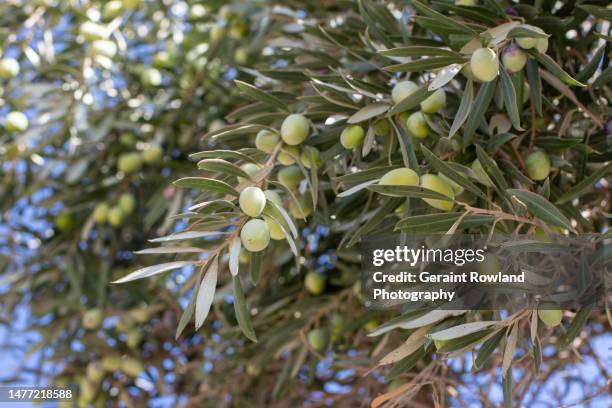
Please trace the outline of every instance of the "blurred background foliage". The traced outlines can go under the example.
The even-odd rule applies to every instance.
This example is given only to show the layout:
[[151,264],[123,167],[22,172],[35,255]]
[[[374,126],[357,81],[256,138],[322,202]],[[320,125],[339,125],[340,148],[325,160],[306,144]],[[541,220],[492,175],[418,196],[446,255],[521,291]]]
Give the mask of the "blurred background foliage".
[[[360,302],[358,241],[362,235],[399,229],[408,232],[432,231],[432,220],[445,233],[461,215],[461,206],[448,214],[434,210],[418,198],[390,197],[384,191],[357,187],[355,194],[337,197],[341,191],[378,179],[384,172],[402,166],[444,173],[428,151],[467,175],[472,189],[458,200],[485,211],[481,224],[468,217],[459,230],[486,232],[501,211],[518,211],[503,192],[511,187],[530,189],[558,206],[561,221],[582,232],[606,232],[609,222],[610,131],[610,11],[604,2],[558,4],[552,1],[484,3],[477,7],[456,6],[451,2],[427,2],[452,22],[412,2],[331,1],[241,2],[14,0],[0,3],[1,82],[0,181],[0,318],[10,334],[20,309],[28,309],[26,329],[41,334],[36,344],[18,345],[8,335],[5,348],[23,347],[46,362],[37,372],[55,385],[79,387],[78,406],[363,406],[381,393],[389,406],[485,405],[488,400],[501,404],[512,383],[501,378],[505,344],[522,328],[521,341],[516,345],[518,386],[513,398],[526,405],[571,403],[585,397],[604,404],[610,361],[610,332],[605,313],[566,313],[564,324],[572,336],[540,325],[537,343],[528,337],[531,313],[515,316],[487,342],[491,357],[471,373],[483,336],[463,337],[438,352],[432,341],[393,366],[374,369],[378,361],[419,330],[393,330],[393,324],[416,317],[389,312],[369,312]],[[250,160],[263,164],[272,156],[270,172],[260,177],[279,192],[297,230],[298,262],[284,240],[274,241],[260,257],[242,253],[240,269],[252,323],[235,317],[235,283],[228,272],[228,253],[219,254],[219,281],[210,316],[196,332],[188,312],[203,273],[191,255],[134,254],[151,245],[148,240],[182,231],[226,228],[238,214],[231,211],[189,212],[193,205],[219,195],[217,190],[202,192],[173,186],[172,181],[197,174],[239,186],[231,173],[197,169],[198,152],[221,150],[244,153],[245,157],[213,155],[243,165]],[[445,84],[447,103],[443,110],[428,118],[429,137],[423,141],[406,131],[406,118],[429,93],[402,105],[391,99],[391,88],[401,78],[417,82],[422,88],[452,64],[465,64],[465,56],[431,65],[388,68],[424,54],[407,50],[384,54],[384,50],[406,46],[462,48],[475,34],[512,19],[524,21],[550,33],[548,54],[555,62],[539,72],[533,55],[527,68],[511,78],[522,126],[516,127],[501,85],[487,97],[484,86],[457,71]],[[276,160],[280,150],[269,154],[253,148],[256,133],[263,128],[277,130],[289,112],[305,112],[314,130],[297,155],[312,147],[320,154],[319,167],[298,162],[305,181],[294,190],[273,183],[282,167]],[[164,275],[120,285],[109,285],[137,269],[178,259],[187,265]],[[523,160],[536,147],[551,155],[552,176],[533,182]],[[365,142],[355,150],[345,149],[338,141],[348,121],[364,126]],[[468,101],[479,117],[458,124],[461,138],[447,139],[470,86],[475,99]],[[504,172],[500,181],[485,163],[490,185],[469,168],[476,157],[484,161],[491,155]],[[475,313],[434,321],[433,332],[483,317]],[[202,250],[217,250],[224,239],[191,241]],[[534,373],[531,352],[542,361],[539,376]],[[0,378],[6,383],[20,383],[20,373]],[[516,225],[505,220],[496,227],[512,230]],[[256,332],[257,342],[250,341],[242,332]],[[566,74],[587,85],[576,88]],[[320,348],[312,331],[325,338]],[[382,336],[367,336],[378,327]]]

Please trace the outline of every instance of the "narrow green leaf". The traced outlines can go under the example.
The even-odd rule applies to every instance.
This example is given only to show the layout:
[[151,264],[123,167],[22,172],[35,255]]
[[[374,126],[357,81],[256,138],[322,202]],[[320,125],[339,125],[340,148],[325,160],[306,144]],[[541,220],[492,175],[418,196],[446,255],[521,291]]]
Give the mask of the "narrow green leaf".
[[259,279],[261,269],[262,255],[262,251],[258,252],[250,252],[249,270],[249,274],[252,282],[256,284]]
[[421,149],[425,158],[438,172],[442,173],[450,179],[464,188],[469,191],[487,201],[488,201],[488,197],[471,181],[468,178],[464,177],[447,164],[442,161],[433,154],[430,150],[421,145]]
[[503,378],[502,385],[503,390],[504,408],[512,408],[513,404],[512,389],[513,376],[512,375],[512,367],[509,367],[505,377]]
[[240,280],[240,276],[233,276],[234,307],[237,320],[240,328],[247,338],[257,343],[257,337],[253,328],[245,297]]
[[191,261],[178,261],[174,262],[164,263],[143,268],[137,270],[131,273],[124,277],[110,283],[118,284],[124,283],[139,279],[146,278],[156,275],[163,272],[187,266],[193,265],[197,262]]
[[405,46],[407,47],[402,47],[379,51],[379,53],[385,56],[401,57],[416,56],[420,57],[425,56],[439,56],[456,57],[463,58],[460,54],[454,51],[447,49],[437,47],[419,46]]
[[197,292],[197,297],[195,309],[195,327],[197,331],[203,324],[210,311],[216,289],[218,269],[218,259],[217,258],[209,260],[209,266]]
[[594,302],[583,307],[577,312],[569,326],[564,336],[560,340],[560,347],[567,347],[579,333],[582,328],[585,324],[590,314],[594,307]]
[[426,352],[424,347],[421,347],[415,352],[409,356],[397,362],[385,377],[386,380],[391,380],[395,378],[414,367],[418,361],[419,361],[425,356]]
[[594,184],[612,170],[612,163],[610,163],[594,172],[589,176],[585,178],[567,191],[557,198],[556,203],[561,204],[571,200],[581,195],[589,189]]
[[499,329],[494,336],[486,340],[480,348],[477,354],[474,364],[474,371],[483,367],[485,363],[495,350],[497,348],[505,334],[505,329]]
[[198,168],[207,171],[216,172],[238,177],[249,178],[249,175],[243,170],[239,167],[225,160],[221,159],[203,159],[198,164]]
[[[396,224],[395,229],[405,232],[426,232],[431,233],[447,231],[464,213],[462,212],[454,212],[450,213],[438,213],[413,216],[402,219]],[[463,217],[459,226],[461,228],[467,228],[478,227],[493,222],[495,217],[488,215],[469,214]]]
[[400,185],[396,186],[392,185],[381,185],[377,184],[366,187],[370,190],[386,196],[397,197],[410,197],[434,199],[453,201],[452,199],[444,195],[428,189],[418,186],[410,186]]
[[466,63],[466,59],[462,57],[456,57],[443,56],[439,57],[435,57],[423,58],[405,63],[397,64],[385,67],[384,70],[392,72],[417,72],[430,70],[445,67],[452,64]]
[[189,155],[189,159],[193,160],[197,160],[209,158],[217,159],[219,158],[223,159],[227,158],[246,161],[254,163],[257,163],[257,161],[249,155],[242,153],[238,151],[228,150],[215,150],[211,151],[205,151],[194,153]]
[[217,180],[199,177],[188,177],[177,180],[173,183],[175,186],[183,188],[192,188],[221,193],[235,196],[239,195],[237,191],[227,183]]
[[281,101],[277,98],[259,89],[254,86],[239,80],[234,80],[235,84],[240,90],[242,92],[254,99],[280,109],[287,112],[289,111],[286,104]]
[[541,80],[537,64],[533,59],[527,59],[526,69],[528,81],[530,88],[530,94],[531,100],[535,102],[536,111],[541,117],[542,113],[542,89]]
[[347,121],[347,123],[352,124],[359,123],[383,114],[388,111],[390,106],[388,104],[376,102],[367,105],[362,108],[350,117]]
[[494,325],[499,324],[499,321],[480,321],[476,322],[472,322],[459,325],[435,332],[428,335],[428,337],[434,340],[446,341],[469,335],[470,334],[481,331]]
[[[190,299],[186,308],[182,314],[177,327],[175,335],[175,339],[177,339],[191,320],[195,311],[196,298],[197,298],[195,289],[191,295]],[[198,280],[195,286],[197,288],[200,284],[200,280]]]
[[479,34],[474,30],[466,25],[462,24],[455,19],[449,17],[432,9],[423,3],[419,1],[413,1],[412,4],[420,13],[432,18],[447,26],[452,27],[458,31],[468,35],[476,36]]
[[473,80],[469,79],[466,84],[459,106],[452,124],[450,129],[448,137],[451,138],[456,134],[467,118],[472,108],[473,101],[474,97],[473,92]]
[[494,80],[483,84],[482,83],[473,104],[473,108],[468,117],[464,127],[463,138],[465,143],[470,143],[488,108],[494,95],[497,80]]
[[580,82],[585,82],[589,80],[597,70],[600,64],[605,52],[606,46],[602,45],[595,53],[585,66],[577,73],[575,79]]
[[562,81],[569,85],[584,87],[586,85],[578,81],[572,77],[559,66],[551,57],[546,54],[540,53],[535,50],[528,50],[528,53],[534,58],[552,74],[558,78]]
[[520,117],[518,109],[516,92],[510,77],[503,67],[500,71],[501,85],[501,89],[504,101],[504,105],[512,123],[513,127],[518,130],[522,130],[520,122]]
[[434,92],[428,90],[428,86],[429,85],[425,84],[405,98],[393,106],[389,112],[388,112],[387,116],[392,116],[402,112],[406,111],[415,107],[419,105],[423,101],[429,97]]
[[555,206],[543,197],[530,191],[514,189],[509,189],[508,193],[515,196],[523,203],[524,203],[530,213],[544,221],[567,229],[571,231],[575,231],[570,222]]
[[492,154],[496,153],[502,146],[511,140],[515,139],[517,136],[511,133],[500,133],[491,137],[487,143],[487,151]]

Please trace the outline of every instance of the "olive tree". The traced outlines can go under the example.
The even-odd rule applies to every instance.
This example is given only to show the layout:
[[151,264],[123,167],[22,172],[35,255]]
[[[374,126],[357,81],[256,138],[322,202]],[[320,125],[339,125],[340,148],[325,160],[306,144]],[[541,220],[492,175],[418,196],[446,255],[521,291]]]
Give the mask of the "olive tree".
[[[360,287],[360,241],[375,234],[519,232],[532,235],[598,233],[605,240],[609,221],[610,128],[607,124],[610,70],[609,13],[605,3],[424,2],[360,1],[257,5],[252,9],[190,6],[195,36],[178,41],[179,62],[150,71],[148,51],[132,57],[144,67],[125,61],[120,74],[137,76],[135,95],[121,94],[120,102],[94,114],[81,99],[87,94],[65,86],[79,115],[98,119],[81,126],[61,118],[59,151],[41,152],[68,163],[72,181],[61,180],[46,203],[70,202],[67,211],[57,207],[56,234],[41,239],[49,260],[24,274],[25,287],[39,295],[54,293],[57,300],[56,337],[70,324],[85,342],[100,349],[75,354],[66,339],[59,339],[58,360],[69,360],[64,377],[79,383],[83,406],[95,398],[128,400],[133,377],[157,380],[156,373],[170,371],[179,377],[170,381],[174,395],[187,395],[193,405],[284,406],[295,404],[421,406],[483,403],[496,397],[477,384],[499,385],[505,406],[533,404],[543,396],[537,391],[579,355],[600,359],[589,340],[609,330],[605,314],[590,310],[526,310],[510,315],[481,311],[376,311],[365,308]],[[263,50],[257,59],[243,62],[240,77],[222,76],[229,61],[241,58],[223,25],[210,25],[211,21],[229,24],[236,35],[245,21],[266,26],[245,36]],[[111,144],[93,153],[100,165],[78,165],[87,150],[73,139]],[[140,16],[167,28],[167,17],[149,3],[127,16]],[[606,371],[599,366],[602,375],[585,385],[585,398],[598,398],[606,389]],[[105,53],[114,47],[95,37],[98,27],[81,25],[81,35]],[[134,26],[128,41],[137,50],[141,35],[162,32]],[[6,119],[11,135],[25,131],[22,118]],[[128,128],[141,139],[127,149],[121,139]],[[131,33],[123,13],[110,28]],[[143,325],[146,337],[130,341],[130,331]],[[15,178],[21,197],[34,184]],[[70,9],[81,22],[96,12]],[[51,70],[44,75],[76,75],[68,68]],[[162,155],[147,166],[144,152],[159,145],[149,156]],[[100,346],[100,331],[118,339]],[[127,368],[128,355],[147,367]],[[11,150],[21,157],[34,157],[18,145]],[[15,302],[24,298],[18,284],[13,287]],[[209,127],[212,118],[224,119],[227,125]],[[122,196],[136,189],[139,193],[133,201]],[[103,194],[108,198],[92,202],[88,195]],[[2,64],[9,77],[15,64]],[[151,62],[170,59],[171,50]],[[96,131],[109,115],[107,130]],[[565,396],[549,394],[561,405]],[[85,312],[75,323],[75,309]],[[494,327],[474,324],[494,320]],[[101,223],[112,236],[101,235]],[[106,316],[122,316],[115,324]],[[76,77],[88,84],[88,74]]]

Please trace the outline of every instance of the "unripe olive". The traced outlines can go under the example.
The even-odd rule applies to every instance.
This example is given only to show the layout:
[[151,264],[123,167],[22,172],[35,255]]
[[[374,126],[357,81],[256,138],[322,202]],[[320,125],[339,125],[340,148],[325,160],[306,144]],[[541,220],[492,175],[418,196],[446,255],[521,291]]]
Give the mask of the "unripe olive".
[[115,206],[111,207],[108,213],[108,222],[114,227],[118,227],[122,225],[123,223],[125,214],[119,206]]
[[[451,186],[443,179],[438,176],[431,174],[427,174],[422,176],[421,177],[421,186],[444,195],[452,199],[454,199],[455,194]],[[424,201],[433,207],[445,211],[450,211],[454,205],[453,201],[434,199],[424,199]]]
[[104,377],[104,369],[99,362],[92,362],[87,365],[86,370],[86,376],[92,383],[97,384],[101,382]]
[[446,105],[446,95],[445,91],[441,88],[439,88],[431,95],[423,101],[420,105],[422,112],[429,113],[433,113],[437,112],[441,109]]
[[131,377],[136,377],[144,371],[144,367],[140,361],[133,358],[128,357],[121,360],[121,370],[127,375]]
[[478,159],[475,159],[472,163],[471,168],[475,174],[476,178],[480,183],[489,187],[493,187],[493,184],[487,173],[485,171]]
[[284,142],[290,145],[297,145],[303,142],[308,136],[310,128],[309,122],[305,116],[301,114],[291,114],[285,118],[281,126],[281,136]]
[[123,10],[123,5],[121,0],[113,0],[107,2],[104,6],[102,11],[102,15],[104,19],[109,20],[113,19],[121,14]]
[[230,37],[237,40],[240,40],[246,37],[246,36],[249,32],[249,28],[247,24],[243,21],[239,20],[235,20],[231,25],[230,30]]
[[344,329],[344,320],[341,314],[336,313],[331,316],[330,321],[331,332],[332,340],[339,338],[342,333]]
[[[538,40],[538,38],[532,37],[517,37],[515,40],[520,47],[524,49],[530,49],[536,47]],[[544,34],[544,32],[541,28],[534,26],[528,25],[524,25],[522,26],[527,27],[532,30]]]
[[156,87],[162,84],[162,75],[160,71],[155,68],[146,68],[141,74],[141,80],[144,86],[149,87]]
[[79,28],[79,33],[88,41],[102,40],[109,37],[110,33],[107,27],[96,23],[91,21],[88,21],[81,24]]
[[399,169],[394,169],[388,172],[380,179],[379,184],[382,185],[394,185],[417,186],[419,183],[419,177],[417,173],[413,170],[409,168],[397,168]]
[[347,149],[352,149],[357,147],[361,145],[363,141],[365,133],[362,127],[358,125],[350,125],[343,129],[340,139],[342,146]]
[[374,128],[375,134],[376,134],[380,136],[384,136],[388,134],[390,130],[390,128],[389,121],[385,119],[380,119],[374,123]]
[[264,216],[264,220],[269,228],[270,234],[271,239],[276,240],[281,240],[285,239],[285,235],[282,228],[281,224],[274,219],[270,217]]
[[136,138],[133,133],[125,132],[121,134],[119,138],[119,142],[123,145],[127,147],[132,147],[134,146],[136,142]]
[[320,154],[319,150],[314,147],[310,146],[305,146],[300,155],[300,161],[303,166],[308,169],[312,168],[317,169],[321,165],[321,161]]
[[260,365],[252,363],[248,363],[246,367],[247,374],[253,377],[256,377],[260,375],[262,371],[262,369]]
[[121,0],[123,1],[123,5],[126,9],[130,10],[134,10],[138,8],[141,4],[141,0]]
[[277,175],[277,178],[280,183],[288,188],[293,189],[297,188],[304,177],[301,171],[298,166],[293,165],[280,169]]
[[[246,163],[240,166],[240,168],[250,177],[252,176],[260,170],[262,170],[260,166],[254,163]],[[240,183],[246,180],[242,177],[237,177],[238,182]]]
[[226,34],[226,30],[224,26],[218,25],[216,25],[211,28],[210,33],[210,38],[211,42],[216,43],[220,41]]
[[456,196],[460,194],[464,191],[464,188],[460,185],[446,176],[442,173],[439,173],[438,176],[448,183],[450,185],[454,192]]
[[100,203],[94,208],[93,215],[94,221],[99,224],[104,224],[107,220],[109,209],[109,205],[106,203]]
[[101,324],[103,319],[103,314],[102,310],[95,308],[97,309],[89,309],[83,314],[81,323],[84,328],[89,330],[93,330],[98,328]]
[[309,342],[310,347],[316,351],[320,351],[324,350],[327,344],[328,340],[328,334],[325,329],[317,328],[319,329],[314,329],[309,332],[307,336],[308,344]]
[[106,370],[111,372],[117,370],[121,367],[121,361],[122,361],[121,357],[120,357],[116,355],[107,355],[102,358],[101,363],[102,367]]
[[393,88],[391,96],[394,103],[398,103],[404,99],[417,90],[418,90],[419,86],[415,83],[411,81],[401,81],[396,84]]
[[472,70],[469,62],[464,64],[460,72],[464,76],[468,79],[471,79],[476,82],[481,82],[476,78],[475,78],[472,72]]
[[266,153],[271,153],[280,141],[280,138],[278,134],[267,129],[263,129],[258,132],[255,139],[255,144],[256,148]]
[[278,206],[282,206],[282,200],[280,196],[276,191],[272,190],[267,190],[263,192],[268,200],[272,202]]
[[561,323],[563,315],[562,311],[556,308],[552,308],[552,305],[546,305],[546,309],[542,308],[538,308],[538,316],[541,321],[550,327],[556,327]]
[[472,55],[470,62],[471,71],[474,77],[483,82],[489,82],[496,78],[499,73],[499,61],[495,52],[489,48],[477,48]]
[[0,77],[5,79],[9,79],[14,77],[18,75],[20,71],[20,67],[18,62],[16,59],[7,57],[0,60]]
[[27,130],[29,126],[29,122],[27,116],[21,112],[17,111],[14,111],[7,114],[5,123],[5,127],[8,132],[23,132]]
[[141,155],[135,151],[131,153],[126,153],[121,155],[118,159],[117,166],[118,170],[127,174],[135,172],[141,169],[142,163]]
[[434,344],[437,350],[441,349],[444,345],[448,343],[448,340],[434,340]]
[[124,193],[119,197],[118,202],[118,206],[125,215],[131,214],[134,210],[136,205],[136,201],[133,195],[129,193]]
[[325,278],[319,272],[311,271],[306,274],[304,282],[305,287],[308,292],[313,295],[319,295],[323,293],[325,289],[326,283]]
[[240,235],[242,244],[249,252],[258,252],[264,250],[269,245],[270,239],[270,231],[265,221],[258,219],[250,219],[242,228]]
[[67,232],[71,230],[75,227],[75,220],[73,215],[68,209],[62,209],[55,219],[55,224],[58,229],[63,232]]
[[98,55],[107,57],[112,59],[116,54],[117,50],[117,46],[114,41],[108,40],[96,40],[92,42],[92,51],[94,55],[98,56]]
[[535,48],[539,51],[537,52],[544,54],[548,50],[549,42],[547,38],[538,38],[536,42]]
[[238,47],[234,52],[234,60],[239,64],[245,64],[248,62],[249,58],[249,52],[247,48],[245,47]]
[[154,143],[145,147],[145,148],[142,152],[142,158],[145,163],[150,164],[157,162],[160,160],[163,154],[163,150],[159,144]]
[[242,211],[247,215],[251,217],[258,217],[262,212],[265,207],[266,203],[266,197],[263,191],[258,187],[251,186],[243,189],[240,194],[239,199],[239,204]]
[[523,69],[527,61],[527,56],[525,52],[520,49],[517,45],[511,44],[505,48],[502,58],[503,66],[510,72],[517,72]]
[[501,264],[498,256],[491,254],[486,254],[482,262],[476,262],[476,270],[479,274],[484,275],[493,275],[498,274],[501,270]]
[[527,173],[530,178],[534,180],[544,180],[549,176],[551,168],[551,164],[549,156],[545,152],[541,151],[535,151],[528,156],[525,162],[526,166]]
[[282,164],[286,166],[292,165],[292,164],[296,163],[296,157],[300,157],[300,149],[296,146],[288,146],[284,145],[281,149],[277,157],[278,161]]
[[426,138],[429,134],[429,126],[423,113],[421,112],[414,112],[407,118],[406,125],[408,130],[412,136],[419,138]]
[[291,200],[289,204],[289,212],[294,218],[298,218],[307,217],[311,214],[313,209],[312,205],[312,201],[307,197],[303,195],[298,195],[297,199],[299,206],[296,204],[294,200]]

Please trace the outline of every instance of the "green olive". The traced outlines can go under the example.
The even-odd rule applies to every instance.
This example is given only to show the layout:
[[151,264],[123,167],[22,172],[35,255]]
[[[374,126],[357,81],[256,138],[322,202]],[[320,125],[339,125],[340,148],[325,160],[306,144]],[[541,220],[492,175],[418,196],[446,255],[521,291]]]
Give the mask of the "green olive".
[[102,224],[106,222],[108,217],[109,207],[110,206],[106,203],[100,203],[94,208],[93,215],[94,221],[99,224]]
[[304,282],[305,287],[308,292],[313,295],[319,295],[323,293],[325,289],[326,283],[325,279],[322,274],[314,271],[311,271],[306,274]]
[[290,145],[297,145],[303,142],[308,136],[310,129],[310,125],[306,117],[300,114],[291,114],[285,118],[281,126],[281,136],[284,142]]
[[270,239],[270,232],[266,222],[260,219],[251,219],[243,226],[240,235],[241,241],[244,248],[251,252],[258,252],[264,250],[269,245]]
[[162,81],[162,74],[158,69],[154,68],[146,68],[141,74],[141,81],[145,87],[156,87],[161,85]]
[[409,168],[397,168],[390,171],[383,175],[379,182],[380,185],[394,185],[417,186],[419,183],[419,177],[417,173],[413,170]]
[[114,227],[118,227],[122,225],[124,221],[125,214],[119,206],[114,206],[109,209],[108,216],[108,223]]
[[398,103],[420,88],[415,82],[409,81],[401,81],[394,86],[392,90],[392,99],[394,103]]
[[437,112],[441,109],[446,105],[446,95],[445,91],[441,88],[439,88],[432,94],[427,98],[420,104],[421,111],[425,113],[433,113]]
[[342,146],[347,149],[353,149],[361,145],[364,139],[365,133],[362,127],[358,125],[350,125],[343,129],[340,139]]
[[111,20],[119,16],[123,11],[123,5],[121,0],[113,0],[105,3],[102,10],[102,15],[105,20]]
[[326,330],[321,328],[317,328],[319,329],[314,329],[309,332],[307,336],[308,344],[309,342],[310,347],[316,351],[320,351],[324,350],[327,345],[328,339],[328,334]]
[[470,68],[473,76],[477,79],[483,82],[489,82],[496,78],[499,73],[499,61],[496,53],[491,48],[477,48],[472,55],[470,61]]
[[300,158],[300,151],[299,147],[295,146],[290,146],[286,145],[281,148],[281,150],[277,156],[278,162],[286,166],[289,166],[296,163],[296,158]]
[[515,44],[511,44],[505,48],[504,52],[502,56],[502,62],[505,68],[511,73],[521,71],[526,64],[527,60],[527,54],[523,51]]
[[122,359],[120,368],[123,373],[130,377],[137,377],[145,370],[142,364],[138,359],[127,357]]
[[124,193],[119,197],[118,202],[118,206],[125,215],[129,215],[130,214],[134,211],[136,204],[136,200],[134,196],[132,194],[128,193]]
[[264,216],[264,220],[269,228],[270,234],[271,239],[276,240],[281,240],[285,239],[285,235],[282,227],[281,224],[274,219],[270,217]]
[[278,134],[267,129],[263,129],[257,133],[255,140],[255,144],[256,148],[266,153],[271,153],[279,142],[280,138]]
[[112,58],[116,55],[117,51],[117,46],[114,41],[108,40],[96,40],[92,42],[91,47],[93,55],[98,56],[103,56],[108,58]]
[[123,5],[126,9],[130,10],[134,10],[141,6],[141,0],[122,0]]
[[142,153],[142,159],[145,163],[150,164],[157,162],[160,160],[163,154],[163,148],[158,144],[154,143],[146,146]]
[[[240,166],[240,168],[250,177],[251,177],[256,174],[260,169],[261,171],[261,166],[258,165],[254,163],[246,163]],[[242,177],[237,177],[238,182],[240,183],[246,180]]]
[[71,231],[76,225],[76,221],[71,211],[67,209],[62,209],[55,219],[55,224],[59,231],[66,232]]
[[88,41],[102,40],[106,39],[110,36],[110,32],[106,26],[95,23],[91,21],[88,21],[81,24],[79,28],[79,33]]
[[[431,174],[428,174],[421,176],[421,186],[430,190],[432,190],[448,197],[453,200],[455,195],[451,186],[443,179],[438,176]],[[424,199],[424,201],[433,207],[445,211],[450,211],[454,205],[453,201],[436,199]]]
[[430,129],[425,117],[425,115],[421,112],[413,112],[408,118],[406,122],[407,129],[411,135],[417,138],[421,139],[427,137]]
[[312,205],[312,201],[309,197],[302,195],[297,196],[297,201],[299,205],[293,200],[290,201],[289,206],[289,213],[295,218],[300,218],[307,217],[312,214],[313,209]]
[[118,170],[127,174],[135,172],[139,170],[142,166],[142,159],[140,154],[136,152],[132,152],[130,153],[126,153],[121,155],[118,159],[117,166]]
[[545,152],[541,151],[535,151],[528,156],[525,162],[526,166],[527,173],[530,178],[537,181],[546,179],[549,175],[551,170],[551,164],[549,156]]
[[538,316],[541,321],[550,327],[555,327],[559,325],[562,321],[563,315],[562,311],[554,307],[554,305],[548,304],[542,306],[538,310]]
[[312,168],[317,169],[321,164],[321,159],[319,150],[314,147],[310,146],[305,146],[300,155],[300,161],[303,166],[308,169]]
[[298,166],[293,165],[280,169],[277,175],[278,180],[280,183],[288,188],[293,189],[297,188],[302,180],[305,178],[302,172]]
[[251,217],[258,217],[262,212],[265,207],[266,203],[266,197],[263,191],[258,187],[250,186],[252,187],[247,187],[242,190],[239,197],[239,204],[242,211],[247,215]]

